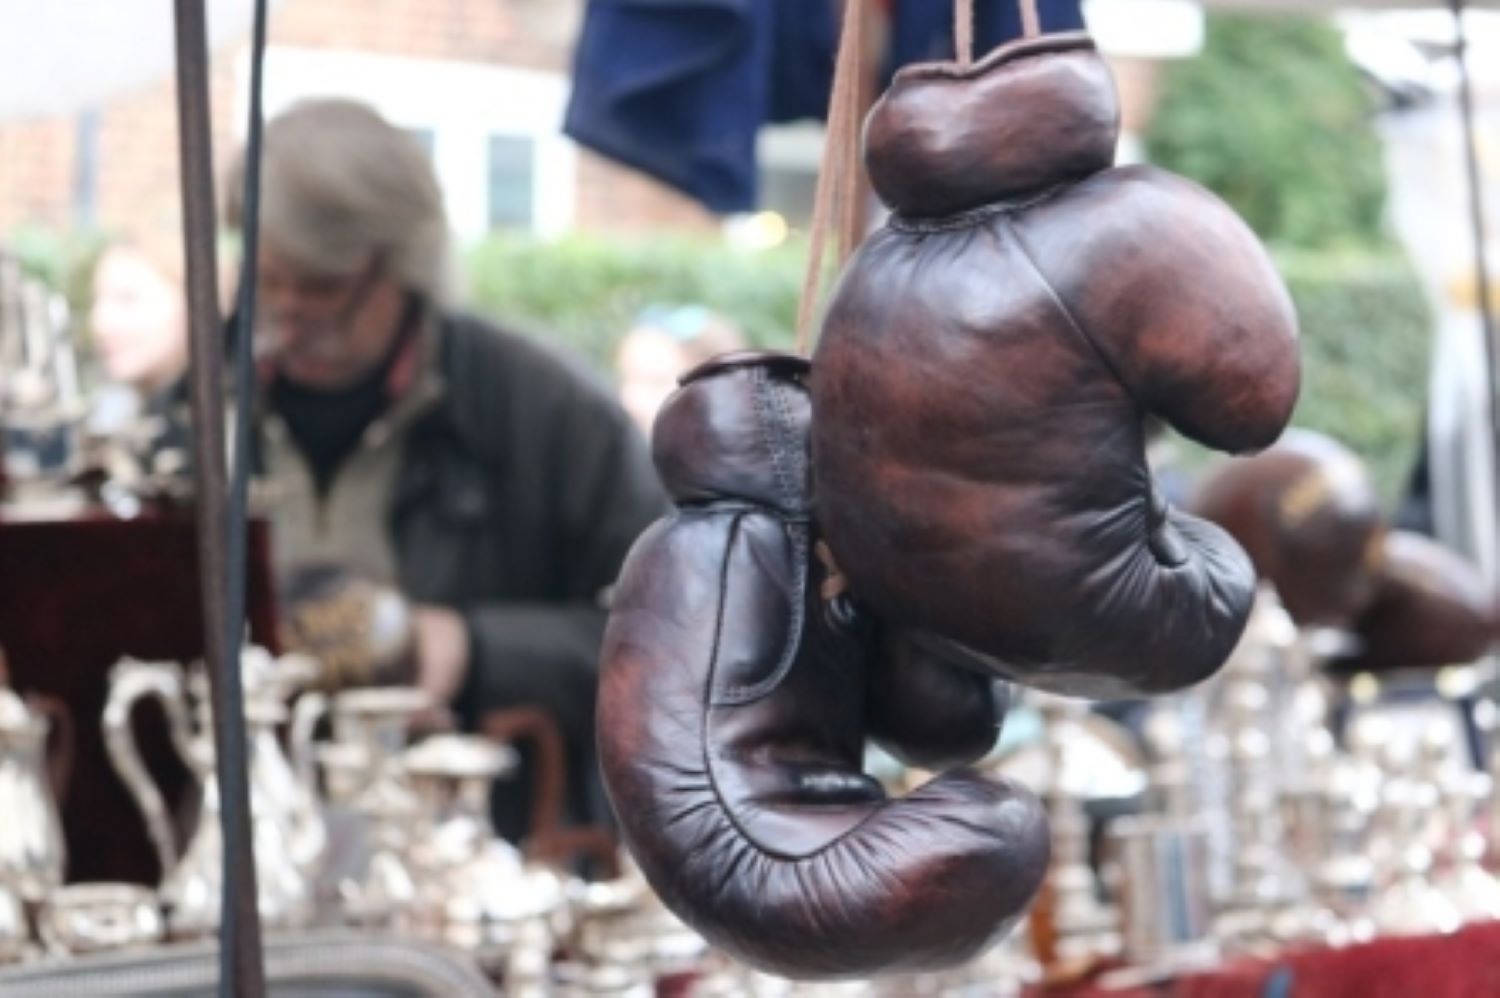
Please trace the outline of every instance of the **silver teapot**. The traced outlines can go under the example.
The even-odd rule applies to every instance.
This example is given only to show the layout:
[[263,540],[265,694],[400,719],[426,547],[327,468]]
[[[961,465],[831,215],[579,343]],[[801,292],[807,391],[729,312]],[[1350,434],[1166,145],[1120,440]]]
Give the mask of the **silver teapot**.
[[[188,680],[178,666],[125,660],[112,671],[104,721],[107,748],[111,761],[140,808],[165,875],[159,889],[173,936],[190,936],[211,932],[219,924],[222,869],[219,790],[215,767],[211,705],[205,677],[200,673]],[[305,925],[313,916],[311,884],[322,862],[327,840],[315,793],[299,776],[309,771],[306,762],[295,766],[282,749],[276,732],[290,718],[284,699],[304,673],[317,674],[297,660],[276,660],[263,650],[251,648],[245,651],[244,671],[250,790],[260,914],[270,928]],[[144,765],[129,718],[136,704],[147,696],[158,700],[166,713],[173,745],[202,788],[197,829],[180,855],[165,802]]]
[[[0,888],[9,887],[22,901],[39,902],[63,882],[65,863],[65,848],[48,759],[48,737],[54,722],[7,687],[0,685]],[[0,937],[6,931],[0,925]]]

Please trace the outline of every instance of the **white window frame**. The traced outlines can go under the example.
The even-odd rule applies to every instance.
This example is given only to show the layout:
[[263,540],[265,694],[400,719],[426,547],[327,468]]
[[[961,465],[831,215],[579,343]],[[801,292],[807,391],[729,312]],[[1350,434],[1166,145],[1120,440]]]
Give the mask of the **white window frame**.
[[[534,142],[532,232],[543,237],[556,237],[574,228],[578,195],[578,152],[561,130],[570,87],[565,75],[479,63],[415,58],[330,49],[271,46],[266,52],[264,102],[268,119],[303,98],[344,97],[368,102],[397,127],[430,130],[434,136],[433,159],[455,236],[468,245],[489,236],[489,142],[491,135],[510,135]],[[238,61],[237,108],[248,107],[248,60],[243,53]],[[236,113],[236,131],[243,140],[245,113]]]

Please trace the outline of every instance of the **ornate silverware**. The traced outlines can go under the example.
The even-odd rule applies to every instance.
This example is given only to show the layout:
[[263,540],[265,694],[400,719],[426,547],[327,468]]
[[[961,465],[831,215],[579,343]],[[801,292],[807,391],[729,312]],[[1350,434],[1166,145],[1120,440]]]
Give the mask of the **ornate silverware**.
[[40,938],[55,953],[76,955],[146,946],[160,941],[166,931],[157,895],[151,889],[131,884],[92,883],[67,886],[54,891],[40,910],[38,921]]
[[[173,935],[194,935],[212,931],[219,923],[222,848],[218,818],[219,799],[212,740],[211,704],[201,675],[187,681],[178,666],[124,661],[114,669],[103,723],[110,760],[138,803],[165,874],[160,890]],[[282,750],[276,732],[289,718],[282,698],[290,676],[280,674],[278,663],[262,650],[247,650],[245,668],[251,792],[260,912],[267,925],[281,927],[308,924],[313,914],[311,884],[326,848],[326,836],[312,789],[299,782],[298,771]],[[201,786],[198,828],[180,855],[164,801],[145,767],[129,720],[135,705],[144,698],[158,699],[167,715],[173,744]],[[196,701],[197,725],[190,719],[191,701]]]
[[62,883],[66,859],[61,824],[50,780],[47,752],[48,734],[53,726],[46,715],[32,708],[12,690],[0,684],[0,885],[8,885],[25,901],[38,902]]

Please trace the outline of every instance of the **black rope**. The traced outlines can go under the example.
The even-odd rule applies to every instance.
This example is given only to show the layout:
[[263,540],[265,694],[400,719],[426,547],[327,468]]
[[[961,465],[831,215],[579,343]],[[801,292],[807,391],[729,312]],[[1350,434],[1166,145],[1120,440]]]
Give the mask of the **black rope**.
[[[234,441],[229,496],[230,503],[227,542],[226,624],[224,634],[228,668],[220,704],[241,730],[227,742],[221,772],[245,786],[223,796],[223,822],[226,847],[232,834],[243,835],[254,825],[252,815],[239,813],[249,805],[247,739],[244,733],[243,687],[240,651],[246,628],[248,563],[247,550],[254,386],[253,335],[258,284],[259,225],[263,122],[263,79],[267,26],[267,1],[256,0],[252,36],[247,137],[243,175],[242,254],[233,344]],[[236,898],[230,867],[237,850],[225,848],[222,906],[223,913],[221,955],[229,950],[238,917],[258,920],[258,899]],[[233,974],[222,973],[219,993],[227,998],[254,998],[264,992],[263,983],[254,996],[235,992]],[[253,837],[247,852],[254,857]]]
[[[1455,55],[1459,70],[1459,101],[1465,145],[1472,231],[1475,245],[1475,288],[1488,369],[1488,400],[1490,410],[1492,489],[1500,496],[1500,348],[1489,275],[1484,193],[1477,138],[1477,118],[1468,53],[1468,38],[1465,18],[1466,0],[1448,0],[1455,27]],[[1497,538],[1497,549],[1493,554],[1496,566],[1500,566],[1500,538]]]
[[[225,461],[224,332],[218,295],[216,207],[210,97],[210,69],[204,0],[175,0],[177,86],[187,303],[191,350],[190,379],[194,440],[194,467],[205,658],[214,698],[214,724],[224,862],[220,934],[220,994],[229,998],[262,998],[265,991],[246,765],[247,744],[240,675],[241,627],[230,618],[243,619],[244,556],[231,557],[232,520]],[[238,592],[239,615],[231,613],[231,591]]]

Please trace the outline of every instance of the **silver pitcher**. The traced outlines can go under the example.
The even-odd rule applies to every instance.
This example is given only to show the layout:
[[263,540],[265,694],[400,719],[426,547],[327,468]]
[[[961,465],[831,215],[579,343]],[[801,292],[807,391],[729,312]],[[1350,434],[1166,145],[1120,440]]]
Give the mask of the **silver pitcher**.
[[[203,675],[187,680],[178,666],[125,660],[112,671],[104,725],[110,760],[138,803],[165,874],[160,890],[173,936],[190,936],[210,932],[219,924],[222,874],[219,790],[215,767],[211,705]],[[272,928],[304,925],[312,916],[311,882],[321,860],[327,841],[313,791],[298,778],[305,766],[294,767],[277,741],[277,729],[288,720],[283,680],[269,654],[250,649],[244,660],[250,791],[259,906],[263,921]],[[174,746],[202,788],[197,829],[180,856],[165,802],[144,765],[129,718],[136,704],[146,697],[157,699],[166,713]]]
[[26,956],[30,937],[24,910],[19,897],[0,883],[0,966],[20,960]]
[[25,902],[40,902],[64,880],[65,848],[59,816],[48,767],[47,746],[52,724],[46,715],[32,708],[13,691],[0,684],[0,887],[8,887]]

